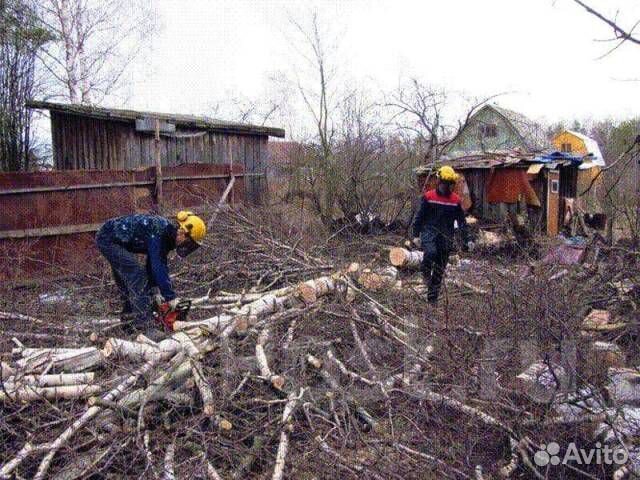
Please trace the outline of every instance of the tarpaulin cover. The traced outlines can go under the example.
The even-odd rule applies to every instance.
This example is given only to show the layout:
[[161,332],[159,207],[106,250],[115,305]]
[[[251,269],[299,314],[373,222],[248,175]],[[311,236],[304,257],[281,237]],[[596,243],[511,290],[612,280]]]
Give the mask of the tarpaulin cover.
[[560,161],[569,161],[573,163],[578,164],[582,163],[583,157],[582,155],[577,155],[567,152],[554,151],[549,153],[543,154],[534,158],[534,162],[546,163],[550,163]]
[[526,170],[520,169],[499,169],[492,172],[487,186],[487,199],[489,203],[517,203],[522,197],[528,205],[540,207],[541,203],[537,196],[528,179]]

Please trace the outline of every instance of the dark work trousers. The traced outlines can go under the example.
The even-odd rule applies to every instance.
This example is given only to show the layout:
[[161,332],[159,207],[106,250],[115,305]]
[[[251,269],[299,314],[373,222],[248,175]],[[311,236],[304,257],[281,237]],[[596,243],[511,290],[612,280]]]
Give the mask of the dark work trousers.
[[425,229],[421,235],[421,244],[424,255],[422,260],[421,269],[425,282],[428,287],[427,300],[433,304],[437,301],[442,281],[449,258],[451,248],[450,241],[441,234],[429,229]]
[[134,327],[140,329],[146,328],[151,315],[151,288],[147,271],[138,261],[135,255],[117,243],[113,242],[108,232],[98,232],[96,239],[97,246],[103,256],[107,259],[111,266],[115,282],[119,290],[123,305],[123,313],[134,313]]

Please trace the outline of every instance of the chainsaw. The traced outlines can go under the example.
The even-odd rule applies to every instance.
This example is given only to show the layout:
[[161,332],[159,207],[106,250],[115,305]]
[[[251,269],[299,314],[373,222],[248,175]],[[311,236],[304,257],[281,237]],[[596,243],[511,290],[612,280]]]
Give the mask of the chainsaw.
[[155,314],[156,318],[163,326],[166,331],[174,332],[174,325],[176,321],[185,321],[191,307],[191,300],[181,300],[173,311],[168,302],[157,305]]

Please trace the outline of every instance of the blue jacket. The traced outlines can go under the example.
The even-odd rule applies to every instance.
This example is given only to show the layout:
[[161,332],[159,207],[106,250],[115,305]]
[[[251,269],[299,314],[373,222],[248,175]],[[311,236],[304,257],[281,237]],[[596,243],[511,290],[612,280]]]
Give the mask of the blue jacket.
[[108,235],[112,242],[121,246],[131,253],[147,254],[147,269],[151,276],[151,283],[158,287],[165,300],[170,300],[176,297],[172,287],[167,264],[167,255],[169,251],[175,249],[176,243],[177,227],[171,222],[162,216],[142,214],[133,214],[108,220],[101,228],[101,235]]

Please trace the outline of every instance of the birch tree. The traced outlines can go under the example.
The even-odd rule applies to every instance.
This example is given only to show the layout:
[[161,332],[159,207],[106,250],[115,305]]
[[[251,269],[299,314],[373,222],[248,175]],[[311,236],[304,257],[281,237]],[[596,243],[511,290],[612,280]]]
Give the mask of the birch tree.
[[40,81],[37,71],[37,51],[52,38],[49,32],[41,26],[35,11],[35,4],[29,0],[0,0],[0,170],[7,171],[27,170],[30,168],[32,131],[32,112],[25,108],[25,101],[40,91]]
[[73,103],[101,103],[104,97],[117,91],[122,83],[123,75],[132,62],[144,49],[145,43],[150,37],[155,27],[154,16],[146,0],[41,0],[40,5],[40,13],[44,22],[57,39],[42,50],[40,56],[45,67],[57,83],[59,96]]

